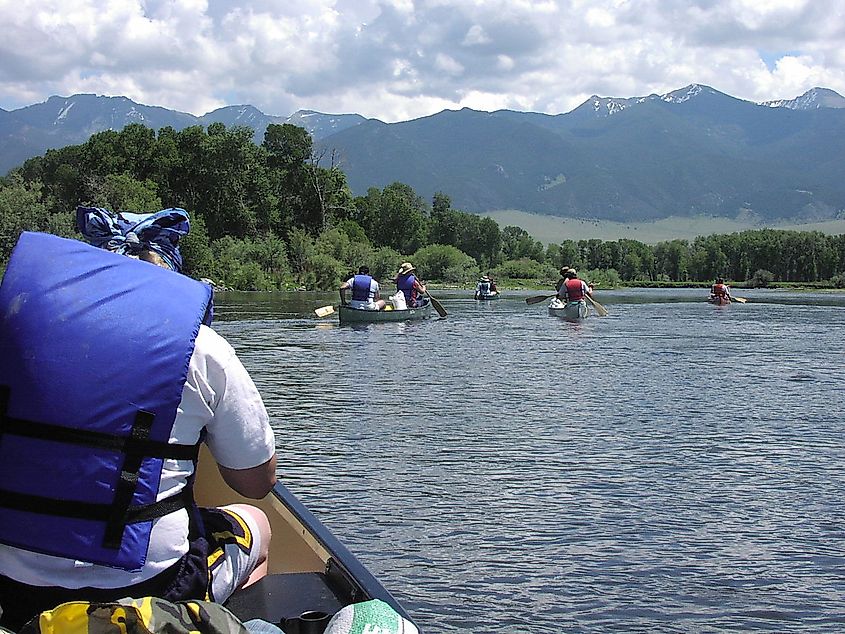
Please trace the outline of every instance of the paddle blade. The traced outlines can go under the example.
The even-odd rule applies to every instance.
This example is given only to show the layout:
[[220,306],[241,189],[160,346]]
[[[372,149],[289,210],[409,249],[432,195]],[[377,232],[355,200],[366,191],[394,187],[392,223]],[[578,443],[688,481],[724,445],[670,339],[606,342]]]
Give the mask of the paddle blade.
[[739,297],[732,296],[731,298],[732,300],[743,304],[747,302],[747,299]]
[[440,303],[440,302],[427,293],[428,297],[431,302],[433,307],[441,318],[444,318],[448,315],[445,309]]
[[321,307],[314,310],[315,314],[319,317],[324,317],[333,314],[335,311],[334,306],[330,305],[328,306]]
[[598,302],[588,295],[587,298],[592,304],[596,311],[599,316],[608,316],[608,310]]
[[551,298],[555,297],[557,295],[542,295],[530,297],[525,299],[526,304],[530,305],[538,303]]

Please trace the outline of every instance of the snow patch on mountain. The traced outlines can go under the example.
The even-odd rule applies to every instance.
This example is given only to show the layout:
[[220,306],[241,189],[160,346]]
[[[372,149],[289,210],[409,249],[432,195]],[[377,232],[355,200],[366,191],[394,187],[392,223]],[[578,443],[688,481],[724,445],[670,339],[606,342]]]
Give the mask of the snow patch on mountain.
[[784,108],[804,111],[825,108],[845,108],[845,97],[830,89],[824,88],[816,87],[809,90],[800,96],[790,100],[773,100],[761,102],[759,105],[775,108]]
[[60,109],[55,121],[54,124],[58,123],[62,120],[66,118],[68,114],[75,104],[76,103],[72,101],[68,101],[64,107]]
[[[146,120],[144,114],[132,106],[129,110],[125,115],[126,119],[141,122]],[[116,109],[114,114],[119,115],[119,113]]]
[[661,99],[665,102],[679,104],[694,98],[700,94],[706,89],[711,92],[716,92],[704,86],[697,84],[692,84],[684,88],[661,95]]

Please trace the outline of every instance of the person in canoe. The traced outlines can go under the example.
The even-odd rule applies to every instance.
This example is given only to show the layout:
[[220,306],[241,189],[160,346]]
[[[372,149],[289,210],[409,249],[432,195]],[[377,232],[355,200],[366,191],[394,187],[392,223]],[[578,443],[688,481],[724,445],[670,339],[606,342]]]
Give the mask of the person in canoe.
[[483,296],[493,295],[497,293],[497,287],[494,281],[487,275],[483,275],[478,281],[475,293],[475,298],[477,299]]
[[571,268],[567,268],[564,275],[562,268],[561,271],[564,276],[562,282],[558,288],[558,298],[563,302],[567,304],[572,303],[581,303],[586,304],[586,297],[592,297],[592,288],[583,281],[577,277],[577,271]]
[[231,345],[211,328],[212,288],[181,274],[180,239],[190,230],[186,211],[173,208],[150,214],[116,214],[100,208],[77,208],[77,227],[92,245],[43,233],[24,232],[15,247],[0,287],[0,313],[6,316],[0,335],[0,419],[4,420],[0,450],[0,625],[16,630],[36,614],[68,601],[104,601],[151,596],[173,601],[200,599],[223,602],[235,591],[266,574],[270,529],[266,515],[253,505],[237,504],[219,508],[198,508],[193,500],[193,477],[200,443],[206,443],[227,485],[247,498],[262,499],[276,482],[275,439],[262,398]]
[[380,298],[380,290],[378,282],[369,275],[369,269],[366,265],[359,267],[358,274],[350,278],[342,284],[339,288],[341,304],[347,305],[345,291],[351,289],[352,293],[352,297],[348,304],[351,308],[363,310],[371,310],[376,311],[381,310],[385,307],[386,302]]
[[410,262],[400,264],[400,268],[395,279],[397,290],[402,292],[405,297],[407,308],[414,308],[423,305],[425,302],[424,295],[427,291],[426,286],[422,284],[414,274],[415,268]]
[[729,286],[727,285],[722,277],[717,277],[711,289],[710,299],[711,303],[729,303],[732,299]]
[[566,275],[572,269],[569,267],[563,266],[565,267],[560,268],[559,271],[560,278],[558,280],[555,285],[555,289],[560,295],[560,289],[565,283],[567,279]]

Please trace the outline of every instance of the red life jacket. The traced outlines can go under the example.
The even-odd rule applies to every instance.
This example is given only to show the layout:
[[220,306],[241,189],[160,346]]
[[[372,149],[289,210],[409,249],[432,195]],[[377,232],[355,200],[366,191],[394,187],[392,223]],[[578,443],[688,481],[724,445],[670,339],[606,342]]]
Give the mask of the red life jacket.
[[726,286],[723,284],[713,284],[711,292],[714,296],[721,297],[725,297],[727,294]]
[[565,285],[566,293],[568,301],[579,301],[585,298],[582,289],[583,280],[576,278],[566,280]]

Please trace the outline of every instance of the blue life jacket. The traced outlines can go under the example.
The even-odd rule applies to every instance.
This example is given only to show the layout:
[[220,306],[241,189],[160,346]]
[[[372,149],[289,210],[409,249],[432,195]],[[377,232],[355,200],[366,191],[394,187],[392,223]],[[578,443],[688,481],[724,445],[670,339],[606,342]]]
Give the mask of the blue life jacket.
[[15,247],[0,287],[0,543],[37,552],[130,570],[140,570],[146,559],[153,520],[183,508],[195,512],[192,486],[157,503],[163,459],[196,460],[199,445],[168,444],[200,325],[210,317],[211,289],[207,285],[149,263],[48,234],[24,232]]
[[413,306],[416,298],[416,292],[414,288],[414,284],[417,278],[412,274],[405,275],[399,275],[396,279],[397,289],[402,291],[405,296],[408,306]]
[[353,277],[352,294],[352,300],[369,302],[372,298],[371,293],[371,284],[373,279],[370,275],[358,274]]

